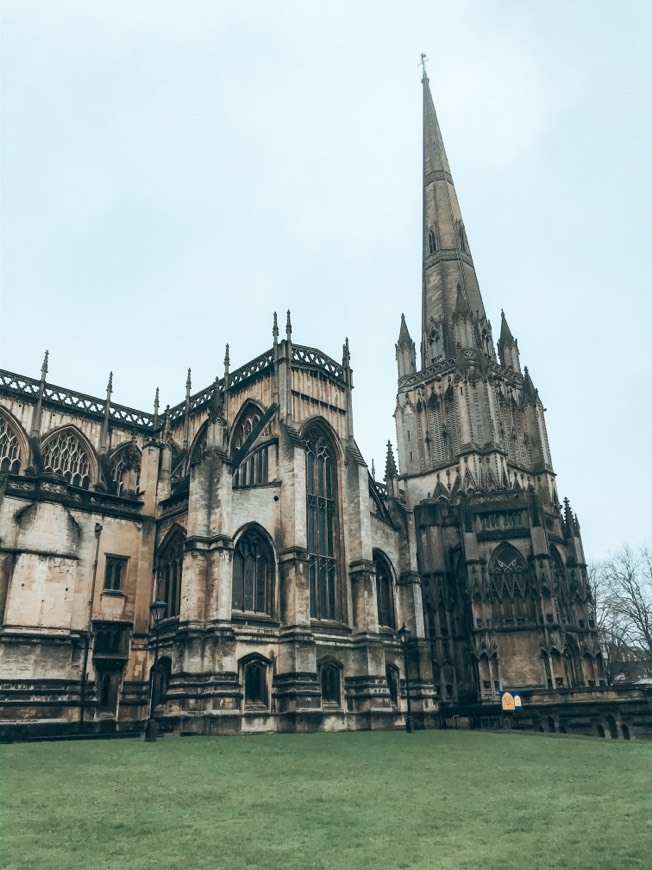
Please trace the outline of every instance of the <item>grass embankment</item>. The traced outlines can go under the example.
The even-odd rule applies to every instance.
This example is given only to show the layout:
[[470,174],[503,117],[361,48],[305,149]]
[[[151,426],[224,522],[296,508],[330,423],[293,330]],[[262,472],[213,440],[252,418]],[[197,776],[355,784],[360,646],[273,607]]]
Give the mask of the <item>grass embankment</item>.
[[65,868],[139,870],[178,868],[575,868],[649,868],[652,864],[652,744],[536,735],[433,731],[429,732],[290,735],[225,738],[167,738],[150,745],[138,740],[20,744],[2,747],[2,864],[3,868]]

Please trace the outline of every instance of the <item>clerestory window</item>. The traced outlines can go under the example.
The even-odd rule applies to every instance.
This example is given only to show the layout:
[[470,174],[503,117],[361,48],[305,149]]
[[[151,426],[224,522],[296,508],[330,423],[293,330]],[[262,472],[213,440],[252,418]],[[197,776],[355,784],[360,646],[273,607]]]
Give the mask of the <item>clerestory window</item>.
[[42,458],[45,471],[61,475],[72,486],[88,489],[91,481],[91,466],[88,454],[78,435],[69,428],[54,435],[46,440],[42,448]]

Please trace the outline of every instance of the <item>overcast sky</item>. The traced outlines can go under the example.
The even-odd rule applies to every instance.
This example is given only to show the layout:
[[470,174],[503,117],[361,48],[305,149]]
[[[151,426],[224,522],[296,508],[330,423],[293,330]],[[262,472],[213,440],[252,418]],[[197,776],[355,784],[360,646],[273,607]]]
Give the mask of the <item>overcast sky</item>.
[[544,403],[560,495],[568,495],[581,523],[588,558],[601,557],[624,542],[636,545],[652,538],[648,446],[652,429],[651,298],[652,4],[649,0],[417,2],[295,2],[99,0],[2,0],[2,367],[37,378],[45,348],[50,350],[49,382],[101,397],[112,368],[115,401],[149,411],[157,385],[164,405],[182,400],[188,366],[196,392],[222,373],[225,343],[230,342],[233,369],[271,346],[272,312],[292,309],[293,339],[339,358],[345,336],[351,342],[356,438],[368,462],[383,470],[386,439],[395,440],[396,343],[402,311],[418,343],[421,283],[421,95],[419,54],[428,54],[431,85],[485,303],[497,336],[503,307]]

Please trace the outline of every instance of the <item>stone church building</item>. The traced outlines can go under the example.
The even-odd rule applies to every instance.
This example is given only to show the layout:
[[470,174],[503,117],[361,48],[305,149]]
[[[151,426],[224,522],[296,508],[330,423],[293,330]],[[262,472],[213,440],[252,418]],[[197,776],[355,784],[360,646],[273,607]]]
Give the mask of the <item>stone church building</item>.
[[[174,407],[144,412],[114,403],[111,382],[102,400],[47,382],[47,355],[39,379],[0,371],[0,719],[4,738],[36,735],[143,730],[152,689],[159,729],[180,734],[399,728],[409,711],[417,728],[498,721],[501,690],[519,690],[523,699],[522,727],[626,737],[649,733],[652,699],[640,690],[607,687],[577,518],[558,494],[542,404],[504,315],[494,342],[427,80],[423,77],[423,298],[419,353],[403,318],[396,346],[398,384],[395,414],[398,454],[388,445],[384,481],[372,476],[353,436],[352,379],[347,343],[340,362],[294,340],[289,313],[281,331],[274,315],[271,347],[243,366],[231,371],[227,347],[223,377],[195,393],[188,375],[185,397]],[[165,600],[167,610],[156,632],[150,624],[150,603]],[[411,632],[404,646],[398,631],[403,625]]]

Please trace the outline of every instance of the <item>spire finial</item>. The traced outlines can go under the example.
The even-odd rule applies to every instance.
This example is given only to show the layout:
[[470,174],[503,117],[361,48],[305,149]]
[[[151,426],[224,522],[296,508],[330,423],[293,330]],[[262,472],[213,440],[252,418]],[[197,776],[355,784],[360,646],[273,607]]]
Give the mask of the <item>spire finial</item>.
[[155,390],[154,405],[155,414],[158,415],[159,407],[159,387],[157,386]]
[[350,364],[350,355],[349,340],[347,336],[343,345],[343,350],[342,365],[344,368],[348,368]]
[[286,335],[289,341],[290,337],[291,339],[292,331],[291,314],[289,309],[287,310],[286,327]]
[[107,398],[111,397],[112,391],[112,383],[113,375],[112,371],[110,371],[107,386]]
[[274,311],[273,316],[273,333],[274,343],[276,343],[278,339],[279,332],[278,323],[277,313],[278,312]]
[[227,343],[225,349],[224,365],[225,371],[229,372],[230,362],[230,350],[229,343]]
[[44,381],[48,372],[48,368],[49,350],[45,350],[44,358],[41,370],[41,380]]
[[371,468],[371,476],[374,481],[375,481],[376,477],[375,465],[375,461],[372,457]]
[[187,373],[186,387],[186,391],[187,397],[189,397],[192,384],[191,377],[191,368],[188,368]]
[[422,52],[420,56],[420,65],[422,66],[423,74],[422,82],[426,84],[429,80],[427,75],[426,64],[427,59],[428,59],[426,54]]

